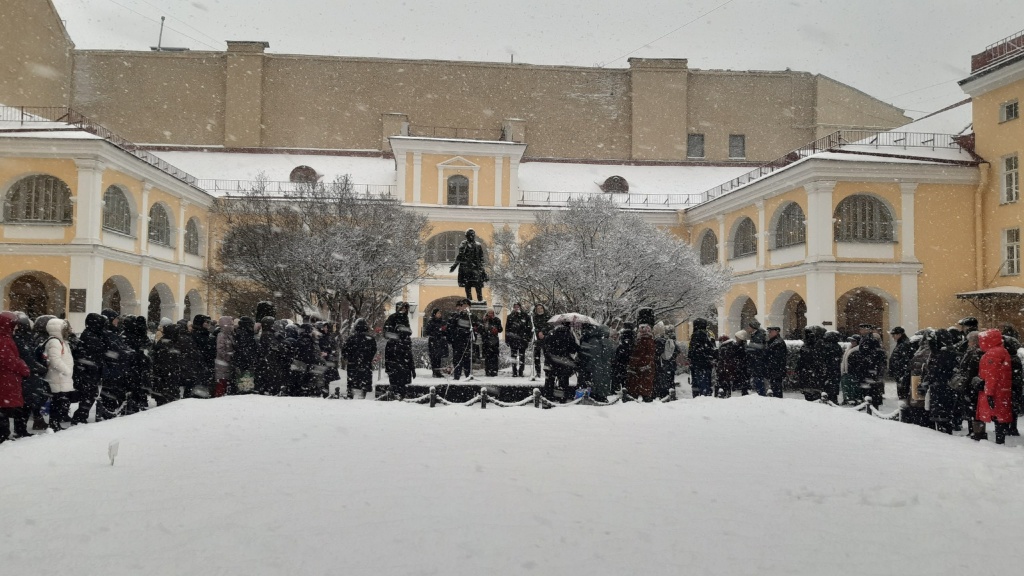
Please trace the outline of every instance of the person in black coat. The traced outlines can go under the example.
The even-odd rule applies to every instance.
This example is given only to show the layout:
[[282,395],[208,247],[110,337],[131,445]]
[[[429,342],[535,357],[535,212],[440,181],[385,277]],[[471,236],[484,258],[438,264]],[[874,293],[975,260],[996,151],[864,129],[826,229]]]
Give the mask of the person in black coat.
[[712,376],[717,358],[717,351],[714,339],[708,328],[708,321],[702,318],[698,318],[693,321],[693,332],[690,339],[687,355],[689,362],[692,393],[694,397],[701,396],[709,396],[713,394]]
[[276,328],[276,323],[273,317],[268,316],[261,318],[259,337],[257,341],[257,349],[255,361],[253,365],[254,387],[254,392],[261,395],[276,394],[282,377],[279,368],[279,360],[280,340]]
[[129,369],[133,353],[124,341],[122,319],[116,311],[109,309],[105,309],[101,313],[107,320],[103,332],[106,343],[107,351],[103,368],[101,389],[96,408],[96,422],[117,417],[121,405],[127,400],[128,392],[136,385],[131,380]]
[[186,397],[192,397],[195,390],[200,396],[207,397],[212,396],[214,376],[214,368],[217,354],[216,337],[212,332],[211,320],[209,316],[203,315],[196,315],[193,320],[192,331],[193,345],[195,352],[192,356],[192,362],[187,373],[190,380],[185,392]]
[[958,395],[950,385],[958,366],[958,359],[956,349],[958,342],[947,329],[940,329],[935,331],[935,337],[929,341],[932,351],[923,380],[927,387],[929,410],[929,422],[939,430],[948,434],[952,433],[955,424],[954,420],[960,411],[958,404]]
[[30,375],[22,379],[22,390],[26,408],[33,418],[33,430],[46,430],[47,425],[42,416],[41,410],[50,395],[50,388],[45,378],[48,368],[36,354],[36,350],[46,339],[37,338],[32,328],[32,322],[26,314],[16,311],[17,321],[14,331],[13,337],[21,358],[30,369]]
[[412,350],[411,332],[399,332],[397,338],[387,340],[385,347],[385,371],[388,376],[390,390],[399,400],[405,397],[407,388],[416,376],[415,365]]
[[796,370],[797,386],[809,401],[819,399],[823,380],[823,366],[820,360],[821,353],[817,350],[820,346],[815,331],[810,327],[806,327],[803,332],[803,341],[798,353]]
[[750,380],[749,373],[749,365],[746,357],[747,351],[746,342],[749,337],[746,331],[741,330],[731,339],[724,337],[725,341],[721,343],[718,349],[717,375],[718,385],[724,397],[731,397],[734,390],[738,387],[745,396],[749,391]]
[[1005,324],[999,329],[1003,335],[1003,344],[1011,359],[1011,403],[1014,416],[1007,430],[1007,435],[1014,436],[1020,436],[1018,428],[1018,417],[1024,413],[1024,368],[1017,351],[1022,347],[1017,332],[1011,324]]
[[856,383],[872,397],[872,405],[876,408],[880,407],[883,398],[885,370],[887,362],[886,354],[881,348],[880,340],[872,336],[863,337],[857,349],[851,353],[848,359],[848,372]]
[[529,316],[523,311],[520,303],[515,303],[511,312],[507,318],[505,330],[505,340],[510,349],[512,364],[512,377],[524,377],[525,352],[533,338],[533,326]]
[[979,395],[983,388],[983,382],[979,377],[980,362],[984,352],[980,349],[978,339],[979,333],[971,330],[960,345],[966,346],[960,359],[958,369],[962,380],[961,395],[961,421],[966,420],[970,426],[972,439],[981,439],[980,434],[984,429],[984,423],[977,420],[977,404]]
[[125,399],[124,415],[129,415],[147,409],[149,394],[152,388],[152,364],[150,356],[152,343],[149,338],[146,319],[141,316],[129,316],[124,319],[124,328],[123,332],[125,345],[133,352],[125,360],[125,380],[127,385]]
[[431,316],[426,325],[425,329],[425,333],[428,339],[428,353],[430,361],[433,378],[444,378],[442,371],[445,358],[449,355],[449,348],[448,341],[446,337],[446,326],[440,309],[436,308],[431,311]]
[[562,323],[552,331],[547,338],[544,346],[545,366],[545,379],[544,394],[550,399],[554,398],[556,389],[562,390],[564,400],[569,391],[569,380],[576,368],[576,361],[575,357],[579,351],[579,345],[571,331],[568,323]]
[[85,321],[86,327],[79,336],[77,345],[72,348],[75,365],[73,375],[75,390],[78,394],[79,404],[71,419],[72,424],[86,423],[90,412],[97,399],[101,383],[104,366],[107,360],[108,343],[103,331],[108,320],[103,316],[96,313],[89,313]]
[[628,378],[628,370],[629,364],[636,341],[636,333],[631,322],[625,322],[618,333],[618,341],[612,363],[611,372],[613,390],[620,391],[625,390]]
[[342,354],[347,364],[347,382],[348,394],[351,399],[354,390],[371,391],[372,385],[373,360],[377,352],[377,342],[369,332],[369,326],[365,319],[360,318],[355,321],[353,328],[353,333],[345,342],[342,349]]
[[784,385],[787,374],[788,347],[781,335],[780,327],[772,326],[767,328],[767,340],[765,344],[765,374],[774,397],[782,398]]
[[[747,353],[748,372],[751,380],[750,384],[758,395],[765,396],[767,390],[766,386],[767,376],[765,346],[766,348],[767,335],[757,320],[751,319],[748,323],[748,330],[749,338],[746,343]],[[746,394],[746,388],[743,393]]]
[[897,384],[897,395],[900,400],[905,400],[909,398],[909,384],[910,364],[914,354],[915,348],[906,334],[904,328],[898,326],[889,331],[896,343],[889,360],[888,371],[890,377],[894,379]]
[[600,336],[598,327],[590,324],[584,324],[581,328],[581,335],[579,343],[579,352],[577,356],[577,379],[576,390],[593,388],[595,355],[598,351],[600,340]]
[[305,323],[298,328],[298,335],[294,343],[290,379],[290,396],[310,397],[322,395],[323,390],[321,378],[323,372],[322,353],[316,340],[313,325]]
[[[182,337],[181,327],[175,324],[171,324],[163,327],[161,337],[153,346],[152,359],[152,371],[153,377],[152,394],[158,406],[160,406],[179,399],[183,368],[187,354],[183,354],[181,349]],[[191,338],[186,334],[185,339],[191,348]]]
[[532,322],[535,340],[534,341],[533,357],[534,363],[534,374],[531,380],[535,380],[541,377],[542,373],[542,364],[544,339],[551,329],[549,322],[551,315],[542,304],[536,304],[533,311]]
[[468,378],[471,374],[471,361],[473,354],[471,347],[473,343],[476,322],[469,313],[469,299],[463,299],[459,303],[455,314],[450,317],[445,331],[452,350],[454,370],[453,379],[457,381],[464,373]]
[[383,334],[386,339],[393,339],[397,338],[399,332],[405,332],[411,334],[411,326],[408,315],[410,306],[407,302],[397,302],[395,311],[387,317],[383,325]]
[[[254,374],[259,353],[259,349],[256,337],[256,324],[253,318],[247,316],[239,317],[238,324],[233,333],[234,339],[234,353],[230,361],[234,364],[234,372],[239,378],[250,377],[254,378]],[[245,390],[246,393],[253,390]]]
[[496,316],[493,310],[488,310],[480,325],[483,347],[483,354],[485,362],[485,376],[497,376],[499,367],[500,335],[503,331],[501,319]]
[[816,350],[817,360],[822,381],[822,389],[833,403],[838,403],[842,379],[841,365],[844,351],[840,343],[842,336],[838,331],[825,331],[823,327],[816,326],[812,328],[819,340],[819,344]]

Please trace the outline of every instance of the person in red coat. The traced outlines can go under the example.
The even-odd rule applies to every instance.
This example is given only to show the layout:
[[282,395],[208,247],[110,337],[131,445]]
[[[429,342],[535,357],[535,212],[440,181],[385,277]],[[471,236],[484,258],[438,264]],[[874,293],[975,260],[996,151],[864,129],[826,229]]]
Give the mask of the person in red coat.
[[15,422],[15,438],[30,435],[27,429],[28,414],[25,409],[22,391],[22,380],[30,375],[30,371],[25,362],[21,359],[18,348],[13,338],[14,327],[17,321],[17,316],[10,312],[2,312],[0,316],[0,442],[10,439],[9,419],[13,418]]
[[637,340],[631,355],[627,371],[626,391],[638,400],[642,398],[646,402],[652,401],[654,397],[654,389],[656,345],[651,326],[644,324],[637,329]]
[[977,413],[977,420],[984,422],[994,422],[996,430],[996,444],[1004,444],[1008,428],[1014,417],[1012,406],[1012,378],[1011,359],[1003,344],[1002,335],[999,330],[992,329],[981,333],[978,338],[979,346],[983,353],[980,362],[978,375],[984,381],[983,388],[979,393]]

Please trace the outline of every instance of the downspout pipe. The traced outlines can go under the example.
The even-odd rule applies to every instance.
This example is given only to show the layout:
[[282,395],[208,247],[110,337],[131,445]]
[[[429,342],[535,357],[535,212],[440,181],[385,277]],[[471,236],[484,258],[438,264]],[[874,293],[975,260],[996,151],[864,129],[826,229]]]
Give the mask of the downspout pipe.
[[988,186],[990,163],[983,162],[978,165],[980,176],[980,180],[974,195],[974,224],[975,266],[975,290],[985,289],[984,262],[985,255],[984,244],[983,215],[983,195]]

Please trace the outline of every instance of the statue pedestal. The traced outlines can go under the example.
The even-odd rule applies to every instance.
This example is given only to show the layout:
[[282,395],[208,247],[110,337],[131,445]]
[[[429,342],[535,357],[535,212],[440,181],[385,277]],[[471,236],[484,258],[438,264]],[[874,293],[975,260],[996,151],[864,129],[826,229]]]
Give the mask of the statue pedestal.
[[487,301],[471,301],[470,306],[470,312],[485,312],[489,310],[489,306]]

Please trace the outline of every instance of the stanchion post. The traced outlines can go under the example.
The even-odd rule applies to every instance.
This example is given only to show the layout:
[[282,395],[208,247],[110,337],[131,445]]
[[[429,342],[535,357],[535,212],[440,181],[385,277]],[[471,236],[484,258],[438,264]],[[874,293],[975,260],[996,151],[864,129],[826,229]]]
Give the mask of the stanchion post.
[[866,414],[871,415],[872,415],[872,400],[873,400],[871,396],[866,396],[865,399],[866,404],[865,409]]
[[670,389],[669,396],[669,400],[670,402],[678,400],[677,396],[677,392],[675,388],[674,387]]
[[429,404],[431,408],[435,408],[437,399],[436,387],[432,385],[429,390]]
[[829,401],[827,392],[821,392],[820,398],[819,402],[823,404],[828,404],[828,400]]
[[533,388],[533,402],[535,408],[541,408],[541,394],[539,388]]
[[480,403],[482,409],[486,409],[488,398],[488,394],[486,386],[481,386],[481,398]]

